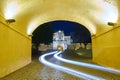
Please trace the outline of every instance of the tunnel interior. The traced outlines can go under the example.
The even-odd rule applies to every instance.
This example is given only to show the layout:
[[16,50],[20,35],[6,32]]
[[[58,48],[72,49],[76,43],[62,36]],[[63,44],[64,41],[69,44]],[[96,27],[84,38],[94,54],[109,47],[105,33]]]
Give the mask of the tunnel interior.
[[[54,21],[48,22],[38,26],[34,31],[32,34],[33,34],[32,39],[32,57],[41,55],[43,53],[46,51],[52,50],[50,49],[46,49],[42,51],[40,48],[41,48],[40,45],[47,45],[47,47],[51,45],[52,45],[53,39],[53,33],[54,33],[60,30],[64,32],[65,36],[71,36],[71,44],[74,44],[71,46],[75,46],[72,48],[68,47],[69,49],[65,51],[65,53],[67,52],[80,53],[81,56],[80,50],[83,53],[87,51],[85,50],[89,51],[86,53],[89,53],[89,57],[87,54],[87,57],[91,58],[92,56],[92,49],[87,50],[86,47],[89,42],[91,45],[91,35],[88,29],[84,26],[78,23],[70,21],[60,20],[56,20],[58,21]],[[76,49],[78,50],[75,50],[75,49],[77,45],[82,45]]]

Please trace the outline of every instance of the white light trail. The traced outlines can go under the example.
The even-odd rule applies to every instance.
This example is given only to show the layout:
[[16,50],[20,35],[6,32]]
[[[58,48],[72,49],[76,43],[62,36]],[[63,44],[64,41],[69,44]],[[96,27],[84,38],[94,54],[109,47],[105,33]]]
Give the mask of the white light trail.
[[67,73],[78,77],[82,78],[86,80],[105,80],[105,79],[98,77],[94,76],[81,72],[74,70],[70,68],[65,67],[58,65],[52,63],[45,60],[45,57],[53,54],[57,53],[57,51],[53,52],[51,52],[43,55],[39,57],[39,61],[46,65],[56,69]]
[[75,61],[66,59],[59,57],[59,54],[61,54],[61,52],[59,52],[55,54],[54,57],[59,60],[64,62],[76,65],[80,66],[89,67],[87,68],[92,68],[100,70],[109,72],[117,74],[120,74],[120,71],[118,70],[106,67],[100,66],[93,64],[82,62]]

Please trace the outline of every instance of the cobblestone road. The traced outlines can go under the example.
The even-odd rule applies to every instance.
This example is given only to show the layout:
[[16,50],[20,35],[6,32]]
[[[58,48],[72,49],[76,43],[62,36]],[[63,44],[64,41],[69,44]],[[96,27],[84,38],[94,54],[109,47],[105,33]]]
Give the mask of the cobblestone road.
[[[32,62],[28,65],[8,75],[0,79],[1,80],[82,80],[84,79],[80,78],[74,76],[60,71],[49,67],[44,65],[43,64],[39,62],[38,57],[38,56],[34,58],[33,58]],[[55,58],[50,58],[50,61],[54,61],[52,62],[59,64],[57,65],[62,65],[68,67],[69,67],[78,71],[80,71],[90,74],[104,78],[107,80],[120,80],[120,74],[115,74],[107,72],[94,69],[84,67],[80,66],[76,66],[71,64],[69,64],[59,61],[53,59]],[[62,57],[75,60],[80,61],[86,62],[94,64],[91,60],[92,59],[88,59],[86,58],[87,59],[76,57],[78,56],[74,56],[72,53],[72,56],[71,56],[67,54],[68,55],[65,55]]]

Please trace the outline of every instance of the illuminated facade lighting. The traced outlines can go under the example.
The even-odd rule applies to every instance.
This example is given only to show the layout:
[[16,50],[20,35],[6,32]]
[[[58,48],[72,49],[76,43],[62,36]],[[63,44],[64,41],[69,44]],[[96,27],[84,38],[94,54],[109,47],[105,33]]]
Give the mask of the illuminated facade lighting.
[[60,45],[64,51],[65,50],[67,49],[67,45],[70,45],[70,36],[65,36],[63,31],[57,31],[59,32],[55,32],[53,35],[53,49],[57,50],[59,47]]
[[6,13],[4,15],[6,19],[13,19],[13,18],[16,14],[18,11],[18,5],[14,2],[12,2],[6,5],[4,13]]

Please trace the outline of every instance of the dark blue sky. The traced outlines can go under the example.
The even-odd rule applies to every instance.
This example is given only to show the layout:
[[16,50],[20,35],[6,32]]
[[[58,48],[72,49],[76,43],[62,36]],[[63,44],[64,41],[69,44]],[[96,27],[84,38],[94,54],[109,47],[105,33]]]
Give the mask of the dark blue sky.
[[75,31],[75,27],[79,25],[79,24],[71,22],[65,21],[53,21],[55,22],[51,22],[51,26],[54,32],[58,32],[56,31],[60,30],[64,31],[65,35],[67,36],[71,34],[71,33]]
[[55,32],[59,30],[65,31],[64,32],[66,36],[71,36],[71,38],[72,38],[74,42],[91,42],[90,34],[88,30],[89,29],[87,29],[82,25],[74,22],[66,21],[54,21],[50,23],[53,30]]
[[33,33],[33,42],[42,43],[40,42],[44,43],[48,43],[52,42],[53,33],[59,31],[60,30],[64,31],[65,36],[71,36],[71,37],[74,43],[75,42],[91,42],[91,39],[89,31],[82,25],[74,22],[67,21],[63,21],[59,20],[60,21],[54,21],[43,24],[38,27]]

